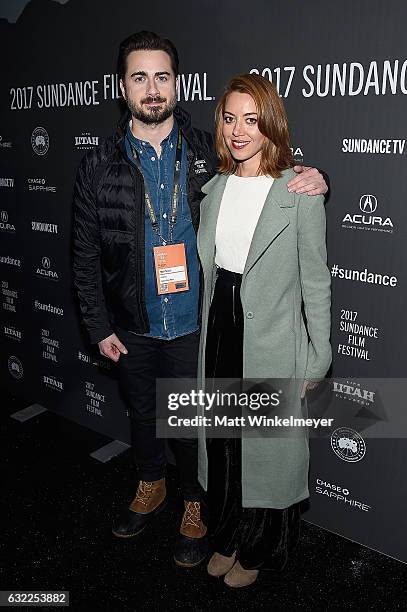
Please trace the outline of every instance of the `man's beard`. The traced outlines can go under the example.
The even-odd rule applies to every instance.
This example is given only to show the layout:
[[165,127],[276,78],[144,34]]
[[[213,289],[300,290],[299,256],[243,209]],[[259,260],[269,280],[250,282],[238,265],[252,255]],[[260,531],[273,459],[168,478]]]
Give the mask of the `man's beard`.
[[[176,95],[167,104],[167,99],[159,96],[151,97],[147,97],[141,100],[141,104],[137,104],[126,95],[126,103],[133,117],[145,124],[151,125],[162,123],[172,115],[177,103]],[[162,106],[151,107],[146,111],[142,105],[149,102],[157,102],[162,103]]]

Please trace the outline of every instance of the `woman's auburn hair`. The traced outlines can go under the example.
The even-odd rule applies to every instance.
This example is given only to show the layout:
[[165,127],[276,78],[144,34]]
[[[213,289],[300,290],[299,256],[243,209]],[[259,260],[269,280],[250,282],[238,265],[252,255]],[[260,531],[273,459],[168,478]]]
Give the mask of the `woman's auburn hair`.
[[232,174],[236,171],[238,164],[233,158],[225,143],[222,132],[225,108],[228,96],[233,92],[247,93],[254,99],[258,116],[258,128],[261,133],[267,139],[262,150],[261,159],[257,175],[266,175],[276,178],[281,177],[281,171],[293,166],[293,155],[291,149],[287,118],[284,106],[275,86],[267,79],[257,74],[242,74],[231,79],[227,85],[225,90],[216,107],[215,114],[215,143],[219,161],[218,172],[222,174]]

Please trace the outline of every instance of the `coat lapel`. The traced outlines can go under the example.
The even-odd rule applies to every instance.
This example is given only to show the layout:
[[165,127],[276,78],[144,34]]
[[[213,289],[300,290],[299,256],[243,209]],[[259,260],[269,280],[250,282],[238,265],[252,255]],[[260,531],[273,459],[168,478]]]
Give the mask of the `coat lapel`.
[[246,262],[243,274],[245,275],[254,265],[268,247],[275,239],[289,224],[289,219],[282,209],[294,206],[294,194],[288,192],[286,185],[287,183],[286,171],[284,171],[283,176],[275,180],[268,194],[257,224],[255,230]]
[[216,227],[222,198],[228,177],[224,175],[215,175],[201,190],[208,195],[202,203],[201,216],[201,220],[198,235],[198,250],[204,271],[207,270],[212,270],[214,258],[215,248]]

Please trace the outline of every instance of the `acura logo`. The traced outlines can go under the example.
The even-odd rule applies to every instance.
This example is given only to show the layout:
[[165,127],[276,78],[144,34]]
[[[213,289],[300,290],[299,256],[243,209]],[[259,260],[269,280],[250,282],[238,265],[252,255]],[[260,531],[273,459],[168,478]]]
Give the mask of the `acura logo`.
[[363,195],[360,199],[359,205],[360,209],[363,213],[366,213],[371,214],[375,212],[377,208],[377,199],[374,195],[366,194],[368,195]]
[[8,219],[8,213],[5,211],[1,211],[0,214],[0,219],[3,223],[7,223]]
[[45,269],[49,269],[51,264],[50,259],[47,257],[43,257],[42,260],[42,267]]

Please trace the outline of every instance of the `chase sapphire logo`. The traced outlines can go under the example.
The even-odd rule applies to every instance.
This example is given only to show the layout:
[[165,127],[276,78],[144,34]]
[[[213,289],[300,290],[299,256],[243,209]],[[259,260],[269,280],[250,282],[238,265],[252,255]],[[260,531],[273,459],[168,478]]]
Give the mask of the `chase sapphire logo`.
[[49,148],[49,136],[45,128],[39,126],[34,129],[31,136],[31,143],[33,150],[37,155],[42,156],[48,152]]

